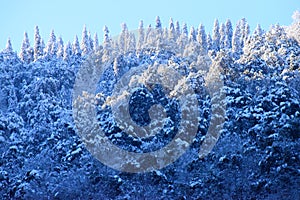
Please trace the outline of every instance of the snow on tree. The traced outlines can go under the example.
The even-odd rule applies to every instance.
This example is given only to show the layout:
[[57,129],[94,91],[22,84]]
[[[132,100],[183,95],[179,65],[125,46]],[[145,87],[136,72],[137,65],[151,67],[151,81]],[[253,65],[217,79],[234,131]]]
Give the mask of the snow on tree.
[[153,47],[157,45],[158,44],[156,43],[161,41],[157,41],[157,35],[156,35],[154,30],[152,28],[150,23],[149,25],[146,32],[145,37],[145,45],[151,47]]
[[128,38],[126,42],[128,43],[126,43],[127,49],[127,51],[134,51],[136,48],[136,41],[134,33],[130,32],[128,36]]
[[232,28],[232,24],[230,20],[228,20],[230,19],[226,20],[225,27],[225,36],[224,47],[227,49],[231,49],[232,47],[232,37],[233,33]]
[[219,21],[216,19],[214,22],[213,31],[212,38],[212,42],[213,44],[212,49],[216,51],[219,51],[220,47],[220,37],[221,39],[220,32]]
[[226,34],[226,28],[224,24],[222,22],[220,30],[220,49],[225,49]]
[[82,39],[80,45],[80,47],[82,51],[82,55],[88,55],[91,51],[92,49],[91,48],[89,36],[85,25],[84,25],[82,33]]
[[103,53],[102,60],[104,61],[108,61],[112,52],[112,41],[110,37],[108,27],[106,26],[104,26],[103,31],[104,31],[103,48],[104,52]]
[[72,46],[72,50],[74,54],[74,55],[79,56],[81,56],[81,52],[82,54],[80,47],[78,39],[78,38],[77,34],[74,39],[74,41]]
[[174,25],[173,20],[171,17],[169,23],[169,27],[168,34],[169,42],[173,42],[173,44],[176,40],[176,31]]
[[242,31],[244,30],[241,29],[241,25],[240,20],[236,25],[236,27],[233,33],[232,44],[232,53],[233,51],[236,55],[240,55],[242,52],[242,33],[243,35]]
[[186,22],[185,24],[184,22],[182,30],[182,34],[186,34],[184,35],[188,36],[188,30]]
[[139,22],[138,35],[138,39],[137,48],[140,49],[142,48],[145,40],[145,33],[143,25],[143,21],[142,20]]
[[64,49],[64,53],[63,58],[65,61],[69,61],[72,54],[72,49],[71,44],[72,43],[68,42],[65,47]]
[[159,16],[157,16],[155,22],[156,20],[155,29],[157,30],[157,34],[162,34],[162,24]]
[[50,36],[45,50],[46,54],[51,55],[56,55],[57,51],[57,48],[56,37],[54,33],[54,30],[52,30],[50,34]]
[[294,12],[292,16],[293,20],[293,23],[288,27],[287,28],[287,32],[289,36],[293,38],[300,44],[300,11],[298,10]]
[[94,42],[90,31],[89,30],[88,34],[90,46],[90,51],[91,53],[94,49]]
[[249,38],[250,31],[250,27],[248,23],[246,23],[244,31],[244,37],[243,44],[245,44]]
[[207,48],[208,50],[212,50],[212,39],[210,33],[208,33],[207,36]]
[[189,38],[189,42],[197,41],[195,28],[192,26],[191,25],[189,36],[188,40]]
[[94,36],[93,44],[94,50],[93,48],[94,52],[95,52],[99,51],[100,47],[99,46],[99,42],[97,33],[95,33]]
[[43,54],[43,48],[42,39],[40,35],[38,26],[35,27],[34,42],[34,59],[36,60],[40,58]]
[[249,25],[246,20],[245,18],[241,18],[243,19],[239,20],[238,24],[239,24],[241,32],[240,43],[241,43],[241,47],[243,47],[245,42],[247,41],[250,31],[250,29]]
[[11,45],[11,40],[9,37],[7,41],[6,47],[3,52],[7,54],[12,54],[13,52],[12,43]]
[[121,26],[122,30],[120,35],[119,36],[118,40],[118,44],[120,52],[124,53],[125,52],[126,52],[128,48],[127,43],[128,43],[129,33],[126,23],[122,23]]
[[61,36],[58,38],[57,45],[57,50],[58,48],[57,53],[57,57],[59,58],[63,58],[64,56],[64,44],[62,39]]
[[[72,115],[72,92],[77,69],[83,60],[80,54],[78,38],[74,42],[77,55],[73,54],[70,42],[66,43],[64,53],[64,62],[52,55],[47,59],[41,59],[28,65],[12,56],[7,56],[6,52],[14,53],[9,42],[6,50],[0,52],[0,153],[0,160],[6,161],[0,167],[0,195],[5,199],[33,199],[47,196],[65,199],[71,198],[100,197],[123,199],[129,188],[135,188],[128,198],[141,194],[150,199],[157,198],[157,191],[163,191],[164,199],[171,199],[175,196],[190,195],[186,198],[202,198],[228,199],[234,191],[234,198],[265,199],[283,199],[289,193],[292,199],[297,199],[299,190],[296,184],[288,184],[299,180],[295,174],[299,168],[299,160],[300,104],[299,83],[300,47],[294,36],[287,34],[288,28],[277,25],[265,33],[259,26],[246,41],[247,25],[239,29],[241,50],[238,58],[226,50],[217,52],[211,57],[201,55],[201,41],[205,41],[201,26],[189,36],[185,25],[176,40],[177,44],[176,49],[185,50],[186,57],[168,52],[132,52],[114,59],[101,80],[101,87],[113,88],[113,84],[119,80],[121,74],[128,72],[133,63],[169,63],[181,72],[184,81],[196,74],[197,81],[201,82],[193,88],[198,99],[199,121],[199,131],[186,155],[168,166],[167,170],[161,170],[128,177],[123,173],[121,179],[116,171],[101,164],[86,150],[75,131]],[[209,162],[202,162],[197,155],[210,120],[220,116],[210,116],[210,105],[220,110],[221,115],[225,116],[221,103],[223,98],[218,99],[218,95],[207,95],[205,84],[209,83],[213,86],[220,84],[212,77],[219,76],[220,70],[226,92],[226,118],[218,145],[208,157]],[[102,110],[104,120],[99,119],[99,126],[105,120],[108,128],[101,125],[110,134],[107,138],[113,142],[122,139],[133,151],[138,147],[149,146],[147,142],[134,140],[134,145],[127,141],[123,133],[118,132],[117,128],[110,125],[114,123],[108,109]],[[107,27],[104,31],[104,56],[110,60],[113,46],[118,49],[118,43],[112,43]],[[130,106],[146,113],[151,105],[147,101],[139,100],[132,94]],[[135,45],[133,33],[129,33],[126,43],[127,49],[132,50]],[[228,29],[226,24],[224,48],[230,49]],[[140,185],[148,184],[154,173],[156,183],[144,190]],[[148,34],[151,45],[156,42],[155,28]],[[168,120],[177,112],[169,102],[167,108],[171,114]],[[213,79],[206,79],[203,83],[203,91],[198,87],[206,74]],[[168,43],[168,26],[161,41]],[[208,33],[206,40],[210,50],[212,41]],[[103,183],[101,177],[107,173],[116,175],[107,177]],[[228,187],[221,187],[215,176]],[[154,135],[155,141],[163,140],[160,136]],[[234,169],[235,176],[225,176]],[[140,47],[149,40],[142,38]],[[116,181],[122,185],[115,190]],[[31,46],[24,42],[24,50]],[[211,105],[211,101],[219,100],[217,104]],[[168,97],[162,97],[163,101],[169,101]],[[220,26],[221,37],[224,27]],[[39,43],[43,51],[42,39]],[[196,166],[200,161],[203,167]],[[102,190],[96,194],[100,186]],[[192,177],[199,177],[198,181]],[[135,61],[136,55],[140,56]],[[164,129],[170,129],[167,125]],[[185,176],[187,171],[189,176]],[[103,191],[107,191],[103,196]]]
[[184,23],[183,28],[186,29],[182,31],[179,37],[176,42],[177,46],[178,44],[178,48],[179,52],[177,53],[183,54],[184,52],[184,50],[188,42],[188,33],[184,31],[187,31],[186,23],[185,25]]
[[176,36],[177,40],[179,38],[181,33],[180,26],[179,22],[177,20],[175,23],[175,28]]
[[264,33],[260,25],[261,24],[257,24],[257,25],[253,33],[254,38],[256,36],[257,36],[261,37],[263,34]]
[[264,34],[263,30],[262,30],[260,25],[258,24],[252,35],[249,40],[244,46],[243,51],[246,56],[252,59],[255,59],[255,57],[260,57],[263,53],[263,48],[262,48],[264,44],[264,38],[263,34]]
[[20,58],[23,62],[28,64],[29,63],[33,61],[33,50],[30,46],[30,44],[27,32],[24,33],[24,38],[22,44],[20,54],[19,56]]
[[207,40],[204,26],[201,23],[198,28],[197,35],[197,41],[199,42],[201,50],[206,53],[208,49],[207,48]]

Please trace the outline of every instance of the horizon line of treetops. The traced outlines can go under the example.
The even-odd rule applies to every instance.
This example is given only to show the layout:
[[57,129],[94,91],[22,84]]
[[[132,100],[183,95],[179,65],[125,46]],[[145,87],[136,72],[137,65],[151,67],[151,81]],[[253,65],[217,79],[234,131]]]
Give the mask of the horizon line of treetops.
[[[139,23],[137,41],[134,33],[128,30],[126,23],[123,23],[121,32],[117,40],[113,40],[110,35],[107,26],[104,26],[103,31],[104,33],[102,45],[99,45],[97,32],[95,33],[93,38],[85,26],[83,27],[81,43],[79,43],[78,37],[76,34],[73,43],[67,42],[65,46],[61,37],[56,38],[53,30],[51,31],[49,39],[46,45],[40,35],[38,26],[35,27],[34,40],[34,46],[31,48],[27,32],[24,33],[24,37],[19,55],[13,51],[10,38],[9,37],[5,49],[0,53],[9,54],[15,54],[23,62],[28,64],[46,56],[55,56],[64,60],[68,60],[73,55],[80,56],[84,56],[102,49],[106,49],[113,48],[122,51],[138,49],[142,48],[147,44],[155,45],[165,39],[168,41],[173,41],[177,46],[176,48],[184,48],[191,42],[197,42],[200,48],[205,52],[212,50],[216,51],[227,50],[235,53],[237,52],[241,52],[244,45],[250,37],[250,27],[245,18],[243,18],[237,22],[234,31],[230,19],[220,25],[218,20],[216,19],[213,26],[212,35],[210,33],[206,34],[204,26],[201,23],[197,29],[191,26],[189,32],[185,22],[181,28],[178,20],[174,23],[172,18],[170,19],[168,28],[163,28],[159,17],[156,17],[156,21],[154,29],[150,25],[146,28],[144,28],[142,19]],[[259,24],[258,24],[252,35],[262,36],[264,32]]]

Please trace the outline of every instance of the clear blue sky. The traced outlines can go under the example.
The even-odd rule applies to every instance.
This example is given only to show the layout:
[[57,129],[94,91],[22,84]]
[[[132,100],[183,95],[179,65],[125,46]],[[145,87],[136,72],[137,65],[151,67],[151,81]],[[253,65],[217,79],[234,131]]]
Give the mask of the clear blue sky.
[[203,23],[207,31],[211,32],[214,19],[218,18],[220,22],[224,22],[228,17],[235,24],[237,20],[245,17],[253,30],[258,22],[265,29],[269,29],[270,25],[277,23],[284,25],[289,25],[292,21],[291,17],[294,11],[300,8],[300,4],[299,0],[250,0],[246,1],[236,0],[209,0],[205,1],[197,0],[174,0],[170,1],[164,0],[152,0],[148,1],[136,0],[107,0],[103,1],[97,0],[74,1],[62,0],[51,0],[47,1],[39,0],[26,0],[22,1],[14,0],[1,1],[0,16],[0,49],[5,48],[7,37],[11,38],[14,50],[19,52],[20,47],[24,31],[28,32],[31,45],[33,45],[34,26],[39,25],[41,34],[46,44],[51,30],[54,29],[56,36],[61,35],[64,41],[72,41],[76,33],[81,38],[82,27],[85,23],[93,35],[97,31],[100,41],[102,41],[102,29],[104,25],[108,26],[112,36],[118,34],[120,30],[120,23],[126,22],[129,29],[133,30],[137,28],[140,20],[144,19],[144,25],[154,24],[156,16],[160,16],[163,26],[167,26],[170,17],[181,22],[186,22],[190,28],[191,25],[198,27],[199,23]]

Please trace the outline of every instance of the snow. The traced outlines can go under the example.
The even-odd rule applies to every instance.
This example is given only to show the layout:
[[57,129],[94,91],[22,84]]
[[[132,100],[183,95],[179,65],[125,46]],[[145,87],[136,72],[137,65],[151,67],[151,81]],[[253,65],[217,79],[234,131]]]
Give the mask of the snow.
[[[181,30],[170,20],[169,28],[163,28],[158,17],[156,24],[159,31],[151,28],[145,29],[141,21],[138,31],[140,35],[136,40],[125,24],[117,43],[110,37],[108,27],[104,28],[104,41],[102,45],[92,38],[86,26],[84,28],[80,46],[77,35],[72,43],[66,43],[62,52],[62,40],[56,40],[53,30],[46,48],[36,26],[33,47],[30,46],[27,34],[25,34],[20,57],[13,51],[9,40],[6,48],[0,54],[0,196],[6,199],[72,199],[76,198],[117,199],[175,199],[179,198],[196,199],[202,198],[227,199],[283,199],[287,193],[294,199],[299,196],[300,101],[299,80],[300,53],[299,38],[295,30],[299,29],[298,17],[290,28],[286,28],[276,25],[268,31],[263,30],[258,26],[254,34],[249,35],[249,28],[245,19],[240,20],[233,31],[230,20],[223,24],[216,21],[212,37],[204,31],[204,25],[188,33],[186,23]],[[72,103],[87,103],[81,106],[91,107],[88,98],[97,109],[98,124],[111,143],[126,151],[141,153],[157,151],[170,143],[179,129],[182,116],[179,111],[185,109],[189,112],[196,110],[199,115],[195,118],[198,124],[185,123],[198,129],[192,144],[180,138],[175,139],[178,148],[190,147],[182,156],[162,169],[146,173],[131,174],[109,168],[95,159],[78,133],[79,128],[93,129],[90,121],[81,122],[85,127],[75,124],[72,114]],[[125,96],[134,95],[129,106],[132,119],[140,120],[148,117],[150,108],[154,105],[159,105],[162,112],[161,127],[157,125],[148,138],[139,138],[122,131],[116,122],[110,106],[111,102],[122,102],[123,97],[112,98],[113,90],[116,84],[127,71],[141,67],[146,67],[155,64],[168,64],[184,77],[177,85],[171,81],[169,86],[175,86],[169,97],[158,86],[153,88],[120,91]],[[226,120],[223,126],[215,126],[221,134],[216,144],[207,156],[200,159],[198,153],[203,147],[211,120],[224,118],[222,114],[212,115],[212,109],[217,109],[222,103],[211,106],[211,102],[217,102],[221,97],[209,93],[206,87],[208,80],[202,76],[214,77],[214,70],[221,70],[226,96]],[[117,49],[121,53],[117,59],[113,60],[99,80],[95,94],[86,93],[76,102],[72,102],[73,87],[78,71],[83,63],[91,56],[95,56],[98,62],[108,60]],[[177,98],[187,86],[187,81],[192,79],[198,105],[181,104]],[[147,79],[138,75],[129,79],[126,87],[145,84]],[[133,162],[132,165],[141,166],[141,162]],[[160,113],[150,113],[152,118]],[[127,129],[136,130],[132,125]],[[215,68],[209,71],[210,64]],[[166,47],[163,52],[161,45]],[[97,148],[102,147],[99,142]]]

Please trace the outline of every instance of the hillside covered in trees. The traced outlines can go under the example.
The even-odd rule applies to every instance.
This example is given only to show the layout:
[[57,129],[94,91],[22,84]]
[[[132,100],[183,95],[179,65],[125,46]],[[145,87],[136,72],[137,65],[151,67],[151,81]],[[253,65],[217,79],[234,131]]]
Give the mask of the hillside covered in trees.
[[[3,199],[34,199],[38,198],[77,199],[95,198],[100,199],[255,199],[297,199],[300,195],[300,51],[300,15],[297,11],[294,16],[294,23],[286,28],[277,24],[264,31],[259,25],[251,31],[246,19],[242,19],[233,26],[231,20],[221,23],[216,19],[211,35],[206,31],[203,25],[188,28],[186,24],[180,24],[171,20],[165,29],[158,16],[153,26],[146,27],[140,22],[137,32],[131,32],[124,23],[121,32],[117,39],[113,40],[107,27],[104,27],[103,42],[99,44],[97,33],[93,37],[84,26],[80,43],[76,35],[73,43],[65,42],[52,31],[48,42],[44,42],[39,33],[40,28],[36,27],[32,45],[26,32],[19,54],[14,51],[9,40],[5,49],[0,52],[0,194]],[[118,52],[119,56],[112,60],[99,83],[99,93],[106,98],[111,94],[111,90],[121,77],[132,68],[147,63],[168,63],[173,66],[185,76],[196,74],[194,89],[198,99],[199,122],[197,134],[192,145],[178,160],[162,169],[150,172],[133,174],[119,171],[107,167],[92,156],[76,133],[72,110],[72,94],[77,73],[84,62],[93,56],[105,61],[112,57],[114,52]],[[164,147],[176,133],[178,121],[176,103],[160,98],[163,92],[158,88],[152,98],[157,103],[169,108],[170,123],[163,134],[155,136],[150,141],[138,140],[124,134],[111,120],[109,108],[101,109],[101,101],[98,108],[98,120],[109,139],[115,144],[129,151],[144,152],[151,151]],[[205,90],[205,82],[203,78],[210,71],[205,66],[220,70],[224,84],[222,88],[226,94],[226,115],[219,139],[210,154],[200,159],[197,154],[205,137],[211,118],[211,98]],[[142,87],[136,94],[136,100],[131,100],[133,117],[145,117],[151,101],[144,96],[145,91]],[[166,46],[169,51],[163,51]]]

